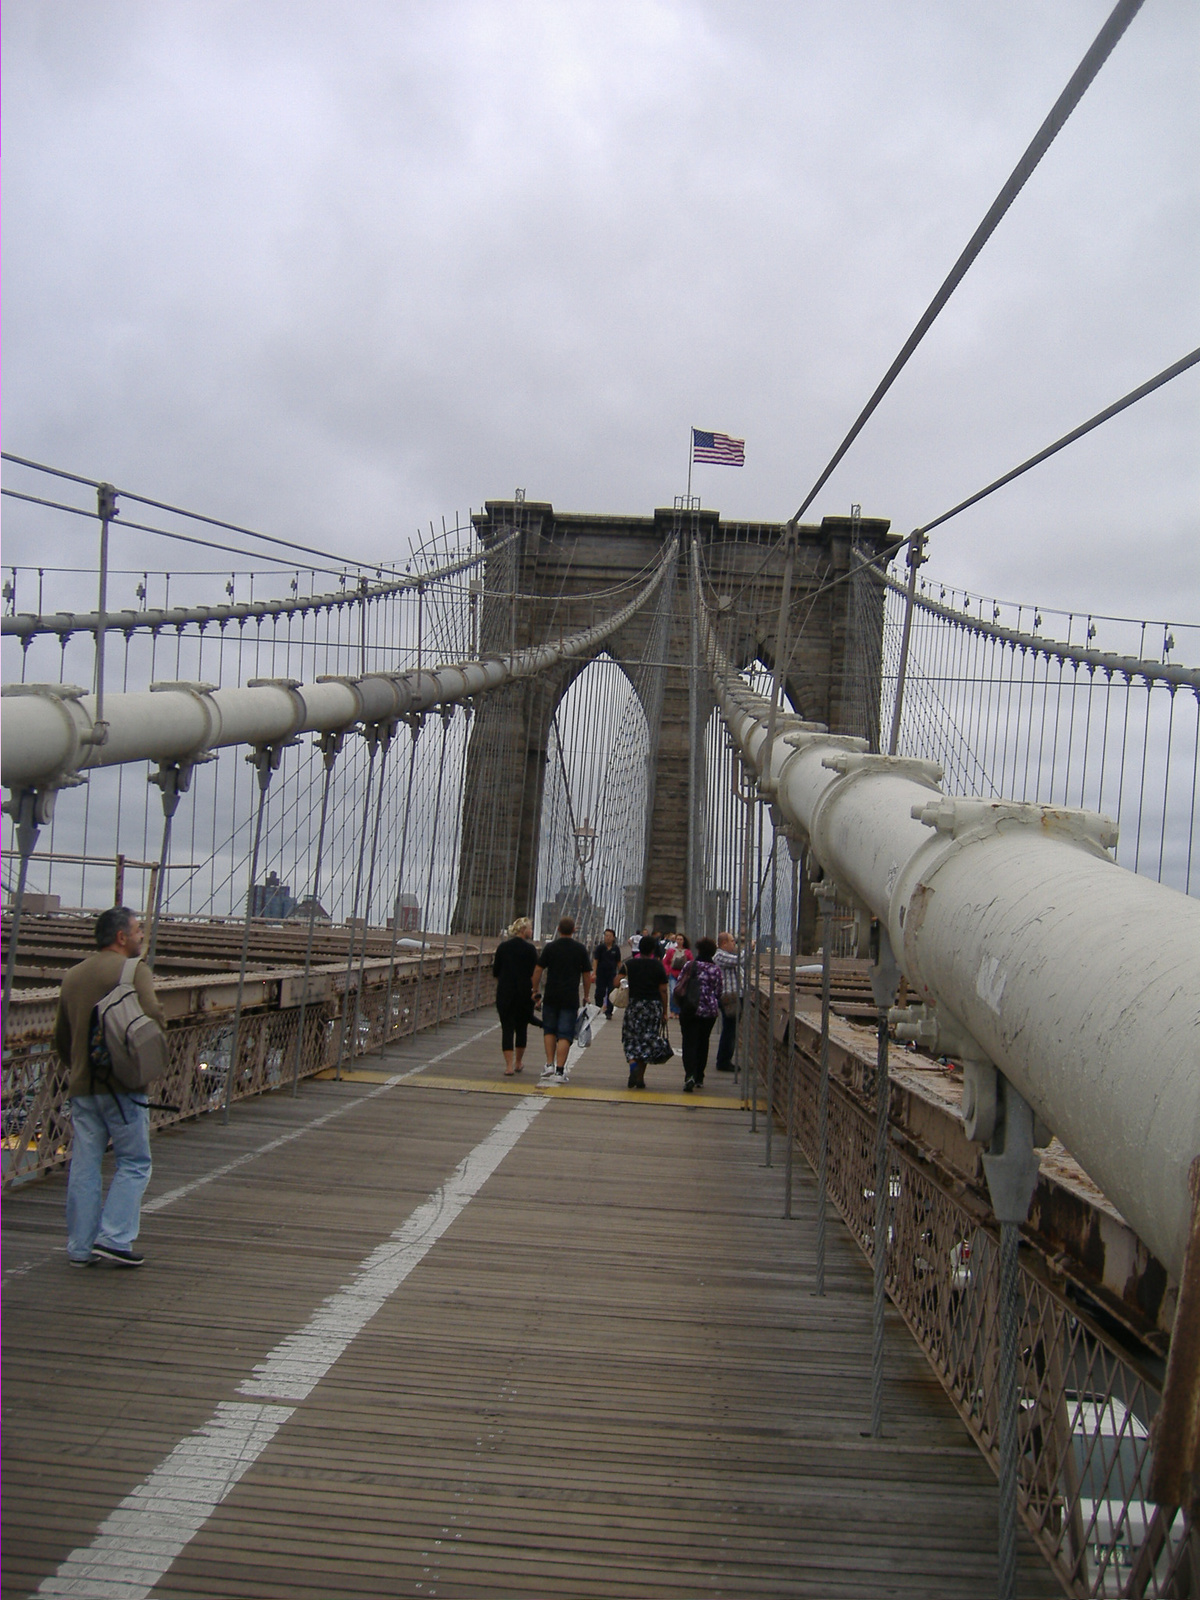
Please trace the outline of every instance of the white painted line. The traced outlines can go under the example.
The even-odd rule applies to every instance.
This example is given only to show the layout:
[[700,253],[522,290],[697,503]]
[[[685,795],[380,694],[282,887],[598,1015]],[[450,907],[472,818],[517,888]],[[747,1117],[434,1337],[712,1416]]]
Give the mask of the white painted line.
[[91,1545],[75,1551],[36,1591],[38,1595],[84,1597],[88,1600],[145,1600],[174,1561],[261,1453],[295,1408],[285,1406],[222,1402],[210,1420],[176,1447],[160,1466],[105,1519]]
[[190,1182],[180,1186],[143,1204],[141,1208],[143,1214],[151,1214],[162,1210],[204,1186],[295,1140],[343,1115],[492,1033],[499,1029],[498,1022],[404,1072],[392,1076],[367,1093],[340,1105],[298,1128],[278,1137]]
[[[288,1405],[221,1402],[208,1422],[180,1443],[150,1476],[104,1520],[90,1546],[75,1550],[37,1590],[38,1595],[79,1597],[83,1600],[147,1600],[159,1580],[259,1456],[296,1408]],[[472,1199],[548,1102],[540,1096],[523,1098],[464,1159],[452,1176],[361,1264],[350,1281],[327,1299],[304,1327],[283,1340],[239,1387],[239,1393],[264,1399],[304,1399]]]
[[305,1326],[284,1339],[237,1389],[240,1394],[264,1399],[303,1400],[456,1218],[548,1102],[542,1097],[523,1098],[460,1164],[453,1176],[362,1262],[351,1281],[327,1298]]

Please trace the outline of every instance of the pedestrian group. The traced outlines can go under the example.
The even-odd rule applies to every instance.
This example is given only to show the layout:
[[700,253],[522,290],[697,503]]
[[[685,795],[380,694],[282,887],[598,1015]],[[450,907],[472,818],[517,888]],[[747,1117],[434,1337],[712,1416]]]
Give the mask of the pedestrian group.
[[610,927],[591,952],[575,936],[575,920],[564,915],[553,938],[539,952],[534,944],[532,922],[523,916],[512,923],[494,955],[493,972],[497,981],[496,1004],[501,1024],[505,1077],[521,1073],[529,1028],[540,1006],[546,1059],[543,1082],[566,1084],[569,1048],[586,1028],[590,1038],[588,997],[594,983],[596,1008],[611,1020],[615,1008],[622,1010],[622,1042],[628,1069],[628,1089],[645,1089],[647,1067],[668,1063],[676,1054],[667,1032],[671,1015],[679,1021],[684,1093],[691,1093],[703,1087],[711,1037],[718,1019],[721,1023],[715,1066],[719,1072],[732,1072],[741,997],[736,939],[728,932],[698,940],[694,951],[683,933],[661,938],[647,929],[633,939],[628,957]]

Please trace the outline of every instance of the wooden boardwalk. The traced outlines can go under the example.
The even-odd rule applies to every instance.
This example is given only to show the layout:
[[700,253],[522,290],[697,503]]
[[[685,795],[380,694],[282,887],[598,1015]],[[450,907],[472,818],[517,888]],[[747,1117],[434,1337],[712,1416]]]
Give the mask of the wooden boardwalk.
[[[159,1135],[140,1245],[149,1261],[141,1272],[66,1268],[61,1177],[29,1185],[6,1201],[3,1596],[34,1594],[324,1600],[393,1597],[987,1596],[995,1591],[996,1484],[899,1320],[889,1323],[885,1439],[869,1440],[870,1271],[839,1222],[831,1219],[826,1298],[813,1296],[814,1185],[798,1160],[794,1221],[782,1221],[782,1166],[769,1171],[724,1078],[704,1097],[626,1095],[616,1025],[603,1028],[565,1091],[534,1093],[535,1050],[522,1080],[503,1082],[493,1014],[482,1013],[400,1046],[367,1072],[236,1105],[229,1128],[213,1116]],[[1019,1591],[1024,1598],[1059,1592],[1024,1536]],[[235,1467],[214,1441],[224,1427],[240,1439]],[[681,1076],[674,1063],[649,1075],[672,1092]],[[281,1394],[307,1360],[304,1396]]]

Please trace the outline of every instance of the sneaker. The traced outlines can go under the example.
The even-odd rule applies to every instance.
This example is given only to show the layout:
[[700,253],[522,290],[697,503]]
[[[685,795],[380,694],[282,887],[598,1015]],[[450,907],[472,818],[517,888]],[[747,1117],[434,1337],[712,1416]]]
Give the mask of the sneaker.
[[145,1259],[144,1255],[132,1250],[121,1250],[109,1245],[97,1243],[93,1248],[95,1256],[111,1262],[116,1266],[133,1268],[143,1266]]
[[68,1264],[74,1268],[89,1268],[95,1265],[97,1259],[94,1254],[83,1258],[76,1258],[68,1257]]
[[569,1075],[564,1071],[560,1072],[556,1072],[554,1076],[554,1082],[559,1085],[566,1085],[569,1081]]
[[695,1087],[694,1080],[690,1077],[685,1079],[683,1087],[683,1092],[688,1094],[692,1093]]
[[556,1071],[555,1067],[551,1065],[547,1065],[543,1070],[541,1074],[541,1079],[546,1080],[553,1079],[556,1075]]

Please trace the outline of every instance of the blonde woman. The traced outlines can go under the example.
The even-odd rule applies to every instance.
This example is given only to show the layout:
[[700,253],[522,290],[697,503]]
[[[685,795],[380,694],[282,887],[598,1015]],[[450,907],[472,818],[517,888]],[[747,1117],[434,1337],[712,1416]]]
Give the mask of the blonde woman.
[[528,918],[519,917],[509,927],[508,936],[496,949],[493,962],[493,974],[497,980],[496,1007],[500,1017],[506,1077],[522,1071],[529,1022],[532,1017],[531,988],[532,975],[537,962],[537,950],[533,940],[533,924]]

